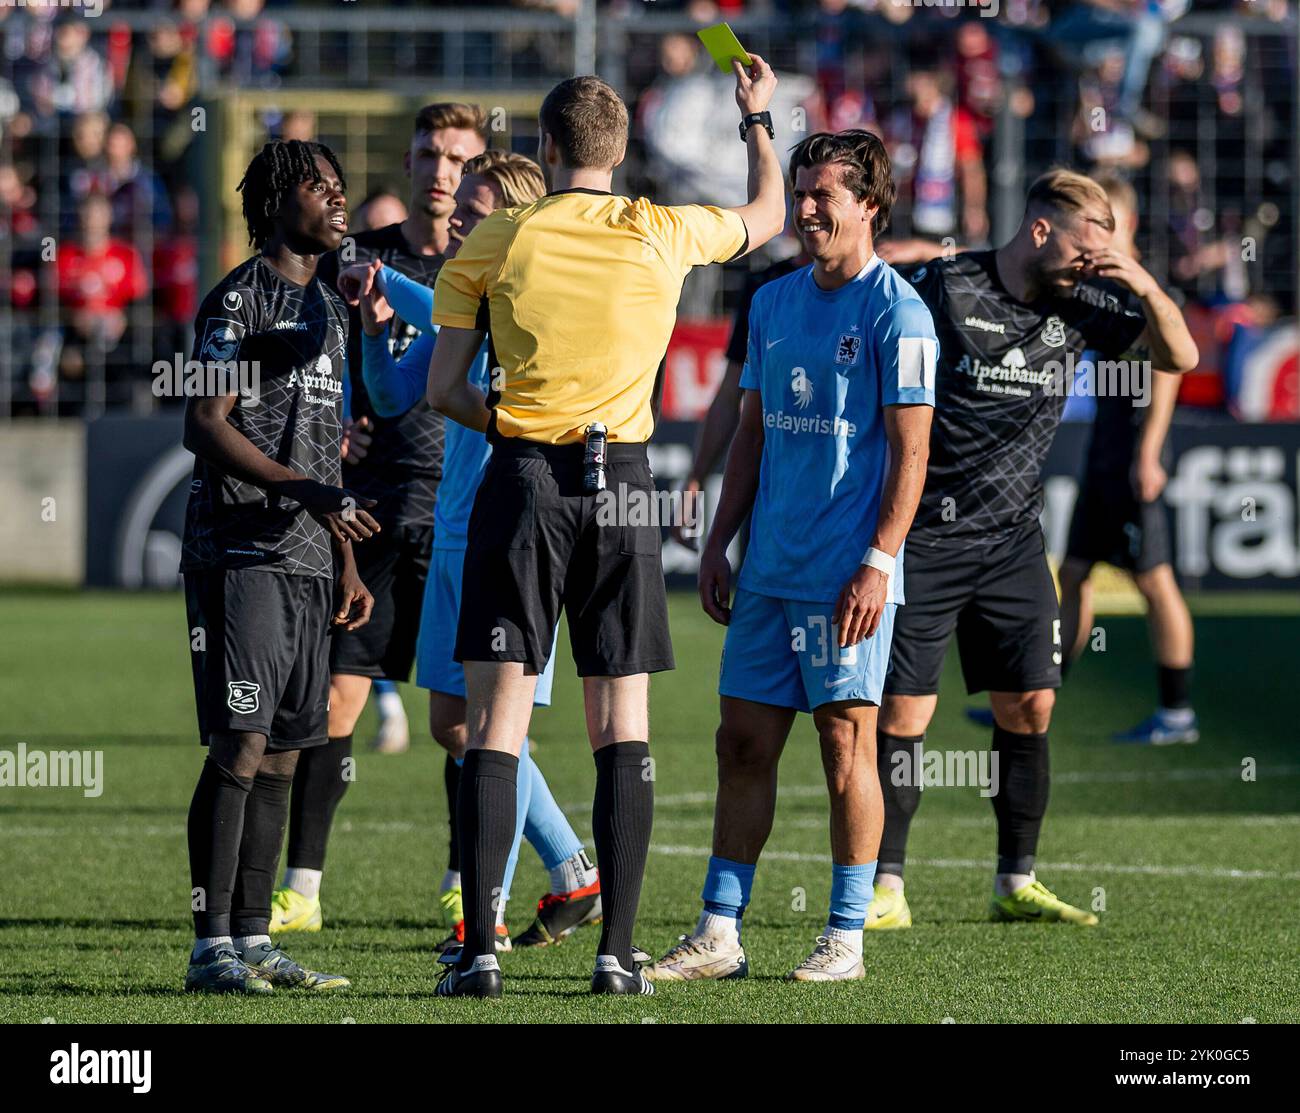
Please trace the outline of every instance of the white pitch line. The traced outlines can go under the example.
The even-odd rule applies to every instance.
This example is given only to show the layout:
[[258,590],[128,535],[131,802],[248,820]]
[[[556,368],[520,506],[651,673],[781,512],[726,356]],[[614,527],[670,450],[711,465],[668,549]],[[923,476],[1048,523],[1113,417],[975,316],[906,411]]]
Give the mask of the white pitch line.
[[[1163,866],[1102,863],[1045,863],[1036,863],[1036,868],[1049,872],[1086,872],[1178,877],[1196,877],[1243,880],[1271,880],[1300,881],[1300,871],[1246,870],[1188,865]],[[990,860],[913,858],[909,855],[908,864],[944,869],[965,869],[987,871],[991,869]],[[787,851],[764,851],[763,857],[783,861],[830,864],[830,855]],[[651,851],[670,856],[707,857],[713,852],[708,848],[652,844]]]
[[[1117,770],[1072,771],[1054,772],[1051,777],[1053,784],[1087,784],[1202,781],[1241,778],[1242,767],[1234,766],[1180,769],[1123,771]],[[656,797],[656,807],[669,807],[713,804],[716,794],[710,791],[660,795]],[[790,785],[778,787],[778,797],[797,798],[823,796],[826,791],[825,785]],[[1257,780],[1272,777],[1291,777],[1300,775],[1300,765],[1259,766],[1255,771]],[[590,810],[590,801],[564,805],[565,810]]]

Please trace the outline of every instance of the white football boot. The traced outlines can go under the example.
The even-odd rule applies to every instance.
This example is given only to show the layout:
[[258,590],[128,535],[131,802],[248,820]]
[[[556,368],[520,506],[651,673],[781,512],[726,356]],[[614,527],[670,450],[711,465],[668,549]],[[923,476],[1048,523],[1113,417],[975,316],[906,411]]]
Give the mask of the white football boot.
[[861,979],[866,976],[862,957],[842,941],[824,936],[818,936],[816,947],[809,956],[786,977],[790,980],[818,982]]
[[656,962],[643,968],[642,973],[652,981],[723,980],[745,978],[748,973],[747,958],[738,936],[693,934],[680,936],[678,943]]

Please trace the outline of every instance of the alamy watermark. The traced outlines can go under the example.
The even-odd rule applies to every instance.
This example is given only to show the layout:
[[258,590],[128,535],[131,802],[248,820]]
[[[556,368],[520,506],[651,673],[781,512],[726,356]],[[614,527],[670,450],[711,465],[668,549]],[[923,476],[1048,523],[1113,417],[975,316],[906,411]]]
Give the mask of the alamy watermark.
[[160,360],[155,362],[152,369],[153,376],[152,391],[155,397],[185,398],[221,397],[236,393],[247,406],[257,406],[260,398],[260,364],[256,361],[251,362],[228,360],[183,360],[179,354],[170,361]]
[[104,13],[104,0],[0,0],[0,7],[49,11],[80,9],[86,18],[98,18]]
[[19,743],[16,751],[0,749],[0,788],[82,788],[84,797],[95,798],[103,793],[103,751],[48,751],[28,748],[25,743]]
[[684,537],[699,537],[703,530],[703,492],[698,491],[646,489],[619,483],[616,490],[607,488],[595,495],[597,526],[640,527],[648,526],[679,528]]
[[910,748],[897,750],[891,757],[890,781],[897,787],[933,788],[940,787],[979,787],[982,798],[996,797],[1000,785],[998,753],[988,750],[921,750],[918,758],[914,758]]
[[1149,360],[1076,359],[1074,352],[1067,352],[1064,361],[1050,360],[1043,364],[1043,391],[1052,396],[1072,395],[1105,398],[1130,398],[1135,409],[1150,406],[1155,369]]

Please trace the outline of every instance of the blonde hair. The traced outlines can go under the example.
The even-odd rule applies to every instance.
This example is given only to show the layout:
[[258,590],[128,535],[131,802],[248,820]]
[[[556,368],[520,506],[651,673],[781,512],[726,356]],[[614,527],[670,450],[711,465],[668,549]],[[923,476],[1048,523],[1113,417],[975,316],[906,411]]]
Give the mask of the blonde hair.
[[1081,173],[1063,168],[1055,168],[1043,174],[1030,185],[1026,203],[1026,214],[1037,208],[1047,208],[1070,218],[1079,217],[1099,225],[1112,233],[1115,229],[1115,222],[1107,193],[1098,182]]
[[1118,204],[1129,212],[1136,215],[1138,211],[1138,199],[1136,190],[1130,182],[1117,174],[1108,171],[1100,175],[1095,179],[1097,183],[1107,196],[1108,200]]
[[512,207],[529,203],[538,199],[546,193],[545,181],[540,167],[533,161],[522,155],[498,150],[489,150],[465,162],[463,176],[475,175],[483,177],[493,183],[501,194],[503,207]]

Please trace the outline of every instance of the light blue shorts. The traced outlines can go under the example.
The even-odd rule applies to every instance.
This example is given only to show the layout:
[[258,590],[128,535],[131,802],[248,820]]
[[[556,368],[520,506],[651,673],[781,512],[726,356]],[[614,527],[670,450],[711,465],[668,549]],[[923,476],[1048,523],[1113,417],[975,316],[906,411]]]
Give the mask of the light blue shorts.
[[[461,597],[464,550],[439,549],[434,547],[425,586],[416,654],[416,682],[419,687],[464,698],[466,693],[463,665],[453,659]],[[533,706],[550,706],[555,663],[555,641],[545,669],[538,677]]]
[[888,665],[897,604],[886,604],[877,633],[853,646],[840,648],[837,643],[838,628],[831,625],[835,603],[803,602],[770,597],[741,589],[736,592],[723,649],[719,685],[720,695],[808,712],[825,703],[859,699],[879,706]]

